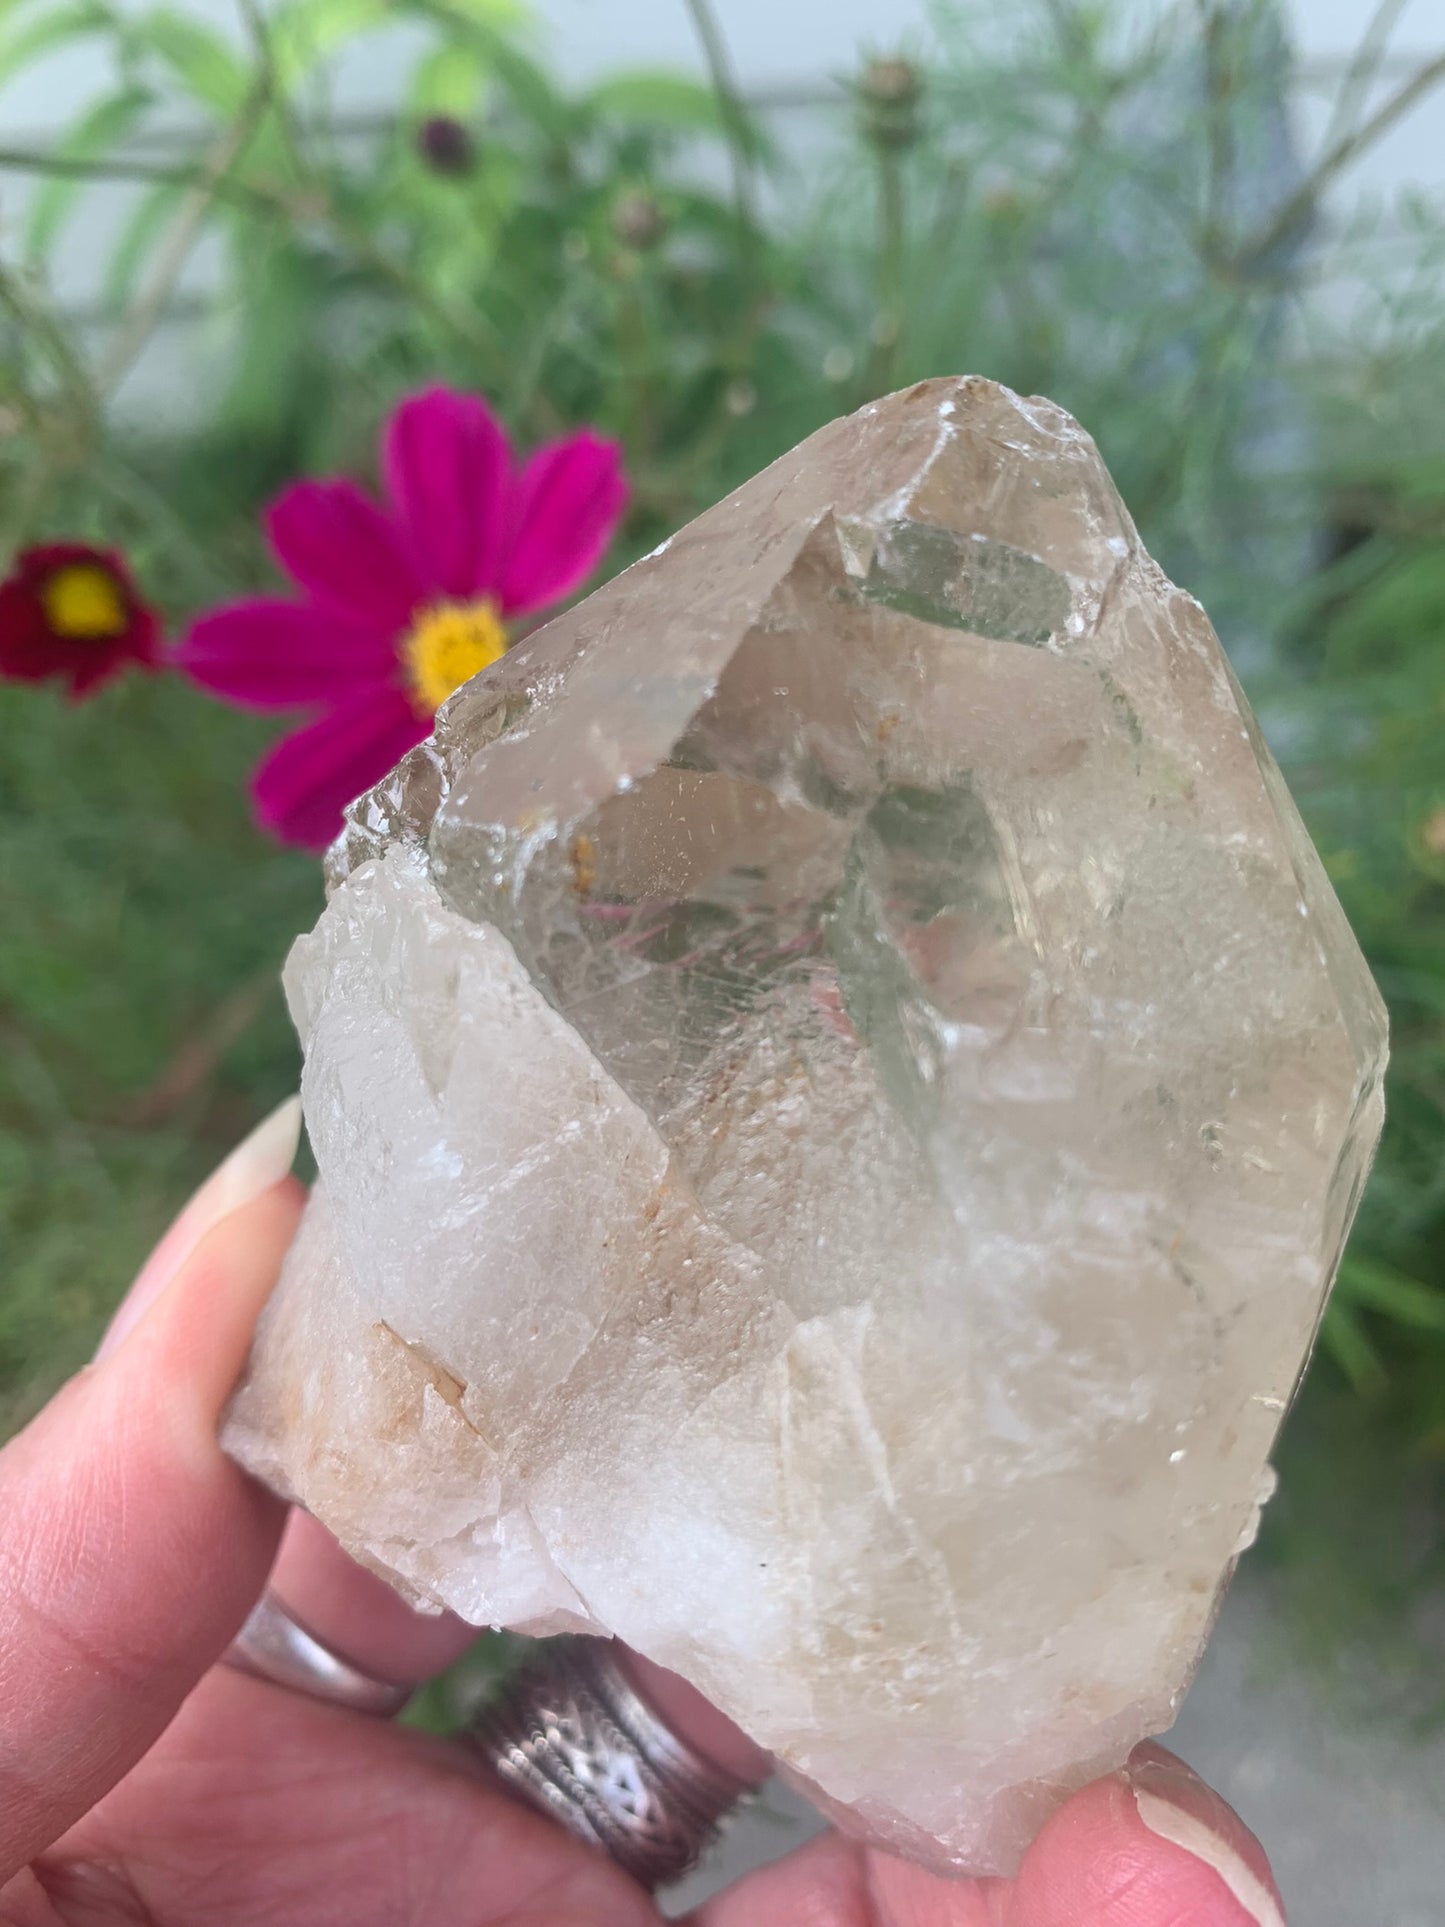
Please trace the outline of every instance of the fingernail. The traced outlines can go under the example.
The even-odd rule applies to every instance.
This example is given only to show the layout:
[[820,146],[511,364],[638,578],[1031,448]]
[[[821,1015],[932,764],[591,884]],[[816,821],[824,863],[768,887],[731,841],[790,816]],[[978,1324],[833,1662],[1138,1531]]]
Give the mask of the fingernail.
[[1232,1843],[1212,1827],[1203,1815],[1214,1799],[1203,1782],[1179,1761],[1135,1754],[1125,1773],[1141,1820],[1150,1831],[1198,1859],[1213,1871],[1254,1927],[1286,1927],[1285,1917],[1274,1894]]
[[218,1222],[255,1200],[288,1174],[297,1152],[302,1124],[301,1099],[295,1095],[283,1101],[230,1153],[193,1196],[158,1245],[116,1311],[95,1355],[98,1362],[113,1354],[198,1244]]

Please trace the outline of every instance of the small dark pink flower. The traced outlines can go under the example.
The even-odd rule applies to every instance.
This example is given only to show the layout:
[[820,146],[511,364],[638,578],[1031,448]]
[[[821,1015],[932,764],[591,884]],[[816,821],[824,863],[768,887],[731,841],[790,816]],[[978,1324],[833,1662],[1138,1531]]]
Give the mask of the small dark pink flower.
[[157,613],[142,599],[123,557],[115,551],[73,541],[34,545],[19,553],[10,574],[0,584],[0,678],[34,682],[52,679],[66,683],[72,701],[83,700],[131,664],[153,670],[162,662],[161,629]]
[[386,502],[381,506],[353,482],[339,479],[298,482],[266,511],[270,546],[302,598],[254,597],[211,612],[194,623],[176,658],[197,683],[236,704],[257,709],[312,708],[315,717],[276,745],[255,772],[252,791],[259,820],[284,841],[322,848],[340,829],[342,809],[430,732],[434,711],[453,690],[502,654],[511,638],[508,626],[569,595],[594,570],[615,532],[628,495],[618,447],[587,430],[544,448],[519,467],[502,428],[482,399],[436,386],[400,403],[385,426],[381,450]]

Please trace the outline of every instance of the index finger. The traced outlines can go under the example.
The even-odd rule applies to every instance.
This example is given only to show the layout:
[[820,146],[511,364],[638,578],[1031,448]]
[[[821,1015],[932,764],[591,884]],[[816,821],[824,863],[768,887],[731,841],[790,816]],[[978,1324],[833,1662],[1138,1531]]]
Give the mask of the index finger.
[[119,1347],[80,1374],[0,1455],[0,1885],[82,1814],[142,1756],[234,1634],[265,1580],[285,1509],[222,1455],[216,1441],[217,1418],[243,1363],[257,1315],[274,1282],[300,1215],[302,1188],[288,1179],[222,1220],[203,1238]]

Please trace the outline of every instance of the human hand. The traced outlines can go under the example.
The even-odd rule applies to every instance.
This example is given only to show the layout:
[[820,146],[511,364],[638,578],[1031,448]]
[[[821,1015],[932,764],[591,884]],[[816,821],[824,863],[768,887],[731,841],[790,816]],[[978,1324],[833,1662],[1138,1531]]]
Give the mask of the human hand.
[[[383,1679],[418,1680],[444,1667],[473,1634],[453,1619],[425,1619],[345,1558],[324,1533],[247,1479],[216,1447],[216,1424],[300,1213],[303,1192],[286,1174],[295,1142],[295,1115],[278,1113],[196,1196],[141,1273],[100,1354],[0,1456],[0,1927],[453,1927],[659,1927],[653,1901],[608,1861],[504,1793],[474,1749],[323,1704],[215,1664],[268,1578],[304,1624]],[[1046,1825],[1015,1881],[943,1881],[830,1833],[743,1881],[692,1916],[692,1927],[1188,1927],[1281,1927],[1282,1917],[1263,1853],[1241,1821],[1171,1755],[1146,1747],[1125,1771],[1082,1790]],[[646,1689],[670,1724],[734,1771],[762,1773],[763,1756],[680,1681],[635,1662]]]

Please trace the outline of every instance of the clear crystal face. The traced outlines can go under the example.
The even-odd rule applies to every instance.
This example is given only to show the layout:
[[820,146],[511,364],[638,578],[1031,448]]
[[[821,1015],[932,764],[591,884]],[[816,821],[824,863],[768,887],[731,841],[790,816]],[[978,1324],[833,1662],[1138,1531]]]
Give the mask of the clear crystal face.
[[1234,1559],[1254,1535],[1273,1439],[1304,1362],[1380,1126],[1384,1015],[1364,963],[1202,610],[1148,560],[1090,439],[1057,407],[969,379],[928,382],[830,426],[457,693],[428,743],[358,806],[332,858],[332,901],[287,965],[320,1183],[228,1422],[229,1447],[406,1592],[482,1623],[614,1633],[697,1683],[848,1828],[946,1869],[1007,1870],[1057,1801],[1173,1718]]

